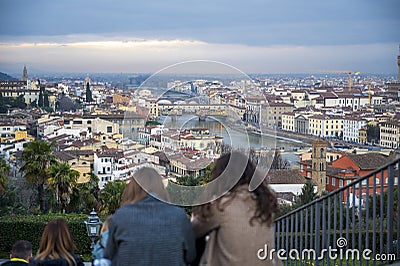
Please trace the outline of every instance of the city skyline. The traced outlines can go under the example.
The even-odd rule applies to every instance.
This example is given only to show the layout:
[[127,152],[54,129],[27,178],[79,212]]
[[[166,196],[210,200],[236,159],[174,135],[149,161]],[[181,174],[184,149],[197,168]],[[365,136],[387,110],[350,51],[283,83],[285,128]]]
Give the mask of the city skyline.
[[53,2],[44,0],[36,2],[5,1],[0,4],[4,13],[0,20],[4,26],[0,30],[0,70],[4,72],[18,72],[26,63],[32,71],[77,72],[121,72],[125,73],[142,72],[153,73],[172,64],[190,60],[212,60],[229,64],[247,73],[311,73],[323,70],[344,70],[375,74],[396,74],[396,59],[400,37],[396,29],[400,28],[400,19],[396,13],[400,6],[396,0],[372,1],[337,1],[333,2],[309,1],[302,3],[291,1],[253,1],[242,3],[199,1],[191,3],[180,1],[141,3],[126,1],[113,2],[105,1],[84,1]]

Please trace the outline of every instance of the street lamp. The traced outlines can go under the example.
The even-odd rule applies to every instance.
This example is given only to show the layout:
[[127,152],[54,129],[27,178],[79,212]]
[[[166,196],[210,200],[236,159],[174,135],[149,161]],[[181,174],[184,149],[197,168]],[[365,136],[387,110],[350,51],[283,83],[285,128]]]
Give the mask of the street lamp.
[[102,225],[102,223],[97,215],[97,214],[93,209],[89,216],[88,215],[88,219],[84,221],[86,226],[88,235],[92,241],[91,246],[91,248],[92,250],[95,244],[94,242],[100,234],[100,230]]

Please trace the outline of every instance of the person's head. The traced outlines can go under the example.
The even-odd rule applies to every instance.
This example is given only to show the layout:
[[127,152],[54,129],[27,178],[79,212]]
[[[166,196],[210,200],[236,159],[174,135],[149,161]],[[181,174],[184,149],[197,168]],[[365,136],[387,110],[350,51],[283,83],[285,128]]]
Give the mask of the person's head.
[[13,244],[10,256],[10,258],[16,258],[23,259],[28,261],[32,256],[32,246],[30,242],[25,240],[21,240],[17,241]]
[[44,229],[37,254],[35,257],[36,260],[42,260],[48,258],[52,259],[63,258],[67,260],[69,265],[75,265],[76,263],[71,253],[74,251],[75,247],[73,242],[72,237],[67,224],[65,220],[61,218],[56,218],[48,223]]
[[109,222],[112,216],[110,215],[109,217],[108,215],[102,225],[102,227],[100,231],[100,235],[104,233],[104,232],[109,230],[108,229]]
[[135,172],[133,177],[130,178],[128,183],[123,193],[121,202],[121,206],[126,204],[138,202],[139,201],[146,197],[147,193],[151,194],[157,198],[163,200],[167,200],[167,195],[165,189],[163,185],[161,176],[157,172],[154,168],[145,167],[140,169]]
[[[272,223],[273,217],[273,213],[278,212],[278,204],[277,199],[274,193],[269,189],[268,185],[265,180],[251,193],[256,201],[257,208],[254,215],[250,221],[257,220],[262,223],[269,225]],[[242,174],[237,182],[230,190],[230,197],[234,197],[237,192],[237,188],[243,185],[247,185],[246,189],[248,189],[248,185],[255,174],[262,174],[266,175],[268,173],[262,173],[256,172],[256,167],[246,155],[235,152],[234,160],[244,160],[245,168]],[[212,169],[210,177],[210,181],[215,179],[219,177],[225,170],[229,164],[234,165],[242,164],[241,163],[234,162],[229,163],[232,158],[232,153],[222,154],[216,161]]]

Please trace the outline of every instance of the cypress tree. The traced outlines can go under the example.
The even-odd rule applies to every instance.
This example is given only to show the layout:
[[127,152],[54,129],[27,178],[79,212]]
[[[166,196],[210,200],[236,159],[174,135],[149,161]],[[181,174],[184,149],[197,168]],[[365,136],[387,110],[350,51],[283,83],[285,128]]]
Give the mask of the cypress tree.
[[91,89],[90,91],[89,81],[86,85],[86,102],[88,102],[88,103],[93,101]]
[[43,92],[44,88],[42,87],[40,87],[40,90],[38,102],[38,107],[42,108],[43,106],[44,108],[44,101]]

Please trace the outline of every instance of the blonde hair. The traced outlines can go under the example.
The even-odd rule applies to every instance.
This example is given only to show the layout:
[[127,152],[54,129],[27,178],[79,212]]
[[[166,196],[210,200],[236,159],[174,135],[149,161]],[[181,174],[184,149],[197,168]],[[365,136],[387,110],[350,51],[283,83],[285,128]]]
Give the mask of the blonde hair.
[[45,228],[42,235],[39,248],[36,257],[35,255],[35,260],[53,259],[57,259],[62,258],[66,260],[69,266],[76,266],[76,262],[74,258],[71,253],[75,250],[75,246],[73,242],[72,237],[67,224],[65,220],[61,218],[56,218],[48,223]]
[[108,215],[102,225],[102,227],[100,231],[100,235],[104,233],[104,232],[109,230],[108,229],[109,222],[112,216],[110,215],[109,217]]

